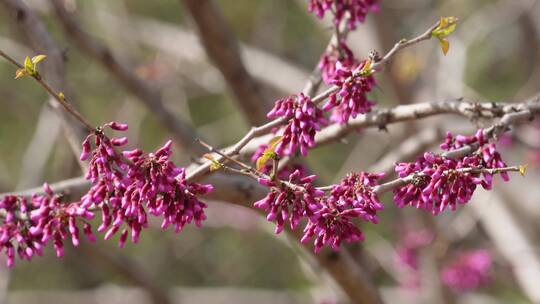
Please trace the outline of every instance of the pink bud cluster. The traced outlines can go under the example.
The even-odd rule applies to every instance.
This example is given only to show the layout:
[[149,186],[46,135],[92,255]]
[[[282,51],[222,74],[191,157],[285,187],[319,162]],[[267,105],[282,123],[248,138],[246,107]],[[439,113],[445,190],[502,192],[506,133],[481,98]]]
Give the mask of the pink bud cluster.
[[322,111],[311,101],[310,97],[300,93],[299,95],[286,97],[278,100],[273,108],[267,115],[267,118],[290,117],[288,124],[283,131],[282,138],[274,151],[279,155],[293,155],[299,148],[302,155],[307,155],[308,149],[314,147],[315,143],[314,137],[317,131],[320,131],[321,127],[327,124],[327,122],[323,115]]
[[441,274],[441,281],[456,293],[460,293],[475,289],[487,283],[491,280],[490,274],[490,270],[492,266],[492,259],[490,253],[486,250],[475,250],[471,251],[463,251],[457,254],[454,260],[443,267]]
[[80,202],[67,203],[62,201],[62,197],[54,194],[48,184],[44,185],[45,195],[33,195],[31,199],[10,195],[0,198],[0,208],[6,214],[0,214],[2,219],[0,226],[0,250],[5,252],[8,266],[13,266],[16,253],[22,259],[30,260],[34,255],[41,255],[45,244],[52,240],[57,256],[61,257],[64,253],[64,240],[69,237],[74,246],[78,246],[80,242],[79,235],[81,224],[83,232],[91,242],[95,240],[89,220],[92,219],[96,210],[102,211],[102,222],[97,231],[106,233],[104,239],[109,239],[120,230],[119,246],[123,248],[130,232],[132,242],[137,243],[141,230],[148,226],[148,215],[164,218],[160,226],[164,229],[172,225],[177,233],[186,225],[193,222],[199,227],[206,218],[204,211],[207,205],[196,198],[213,190],[212,185],[187,182],[185,175],[185,169],[174,165],[170,159],[172,154],[170,141],[153,153],[146,153],[138,149],[120,152],[116,149],[127,144],[127,137],[110,138],[103,133],[105,127],[118,131],[127,131],[128,125],[112,122],[99,128],[85,139],[82,146],[81,161],[90,160],[86,177],[91,183],[91,189],[82,197]]
[[[447,151],[452,151],[467,145],[478,146],[478,150],[472,154],[457,158],[444,157],[436,154],[427,152],[413,163],[396,163],[395,170],[401,178],[413,176],[413,182],[394,190],[394,200],[398,207],[409,205],[421,209],[429,210],[435,215],[440,213],[448,207],[452,210],[456,209],[457,205],[469,202],[476,188],[480,184],[486,189],[491,189],[493,176],[487,172],[479,173],[462,171],[468,169],[493,169],[506,167],[494,143],[488,143],[484,137],[483,130],[479,130],[474,136],[465,136],[459,135],[454,138],[449,132],[446,139],[441,148]],[[501,176],[504,180],[508,180],[507,172],[500,172]]]
[[46,183],[44,187],[45,195],[34,195],[30,198],[8,195],[0,200],[0,206],[6,213],[2,220],[0,227],[0,250],[5,252],[7,258],[6,263],[9,268],[15,264],[15,253],[20,259],[30,261],[34,255],[42,256],[44,246],[51,241],[56,251],[56,255],[61,258],[64,254],[64,240],[70,237],[74,246],[78,246],[80,241],[79,236],[80,224],[82,224],[84,233],[90,241],[96,240],[87,221],[93,218],[93,213],[78,202],[67,204],[63,203],[61,197],[54,194]]
[[360,63],[355,57],[353,53],[346,43],[346,40],[341,40],[338,45],[334,45],[322,55],[318,65],[318,67],[320,70],[322,79],[326,84],[330,85],[337,76],[338,78],[336,65],[339,61],[341,65],[349,68],[353,68],[359,65]]
[[304,229],[301,241],[304,243],[314,238],[314,251],[319,252],[325,245],[337,250],[342,242],[351,242],[364,240],[364,236],[354,219],[360,219],[375,223],[377,222],[376,211],[383,209],[383,205],[372,191],[372,187],[376,185],[382,174],[358,173],[348,175],[340,184],[334,186],[329,195],[325,196],[323,191],[319,190],[312,185],[316,177],[312,175],[303,177],[298,169],[289,176],[287,183],[274,182],[267,179],[261,179],[260,183],[271,188],[270,194],[253,205],[268,212],[267,220],[276,222],[276,233],[282,232],[285,222],[289,221],[291,229],[295,229],[303,218],[307,218],[307,224]]
[[[127,144],[125,137],[109,139],[101,129],[85,140],[83,147],[89,147],[90,138],[94,138],[95,149],[91,152],[85,148],[81,157],[82,161],[90,158],[90,164],[87,177],[92,183],[92,187],[87,194],[82,197],[81,201],[84,208],[96,207],[102,209],[102,224],[98,227],[98,232],[105,232],[105,239],[108,239],[121,230],[119,244],[121,248],[124,244],[130,232],[132,242],[137,243],[142,229],[148,227],[148,214],[158,217],[163,217],[161,227],[164,229],[173,224],[175,232],[179,232],[186,224],[194,222],[198,227],[206,217],[204,211],[206,205],[196,197],[212,191],[213,186],[194,183],[190,183],[185,180],[185,169],[174,165],[170,158],[172,154],[171,148],[172,142],[168,141],[165,145],[153,153],[146,154],[142,150],[136,149],[118,153],[115,148]],[[118,131],[125,131],[128,126],[112,122],[106,126]]]
[[259,179],[259,183],[263,185],[271,188],[270,192],[262,199],[254,203],[254,207],[262,209],[269,213],[267,215],[267,220],[276,223],[275,233],[279,233],[283,230],[285,222],[288,221],[292,230],[296,229],[302,217],[312,215],[314,211],[319,210],[318,198],[325,194],[311,185],[316,178],[316,175],[302,176],[300,170],[296,170],[288,176],[288,185],[280,184],[277,182],[263,178]]
[[372,187],[376,185],[378,179],[382,178],[384,174],[376,174],[360,172],[347,175],[338,185],[333,187],[329,196],[320,201],[320,208],[310,217],[302,238],[302,242],[306,242],[310,238],[315,237],[314,248],[314,252],[319,252],[324,245],[330,246],[333,250],[338,250],[342,241],[349,243],[357,241],[362,241],[364,237],[363,233],[353,219],[361,219],[375,223],[379,222],[375,212],[383,209],[383,205],[379,200],[376,194],[372,191]]
[[334,15],[334,22],[337,26],[344,18],[348,18],[347,24],[350,29],[356,28],[357,23],[362,23],[369,12],[378,10],[377,0],[310,0],[308,8],[310,12],[314,12],[319,18],[323,18],[327,11],[331,11]]
[[364,114],[370,112],[375,103],[367,98],[367,94],[372,91],[375,84],[375,78],[371,75],[360,75],[360,71],[368,61],[365,61],[355,67],[345,66],[339,60],[336,64],[336,70],[330,83],[340,87],[340,89],[334,92],[329,96],[328,101],[322,108],[323,111],[328,111],[334,109],[330,120],[343,124],[347,123],[351,117],[354,118],[359,114]]

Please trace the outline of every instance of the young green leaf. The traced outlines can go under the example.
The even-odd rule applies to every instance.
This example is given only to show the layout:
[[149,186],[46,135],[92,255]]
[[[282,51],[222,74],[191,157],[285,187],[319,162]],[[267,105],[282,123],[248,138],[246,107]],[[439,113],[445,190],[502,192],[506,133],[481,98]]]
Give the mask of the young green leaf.
[[24,61],[24,68],[27,74],[32,76],[35,75],[35,67],[31,59],[27,56]]
[[455,31],[457,25],[458,19],[457,17],[451,17],[441,17],[440,21],[438,25],[432,32],[432,36],[438,38],[443,54],[445,55],[449,52],[450,44],[446,37]]
[[37,55],[32,58],[31,61],[33,64],[35,69],[35,65],[47,57],[48,56],[44,55],[40,54],[41,55]]
[[269,160],[272,159],[277,159],[278,156],[276,152],[275,154],[275,149],[283,137],[281,136],[277,136],[270,140],[270,141],[268,145],[269,147],[265,149],[261,156],[257,159],[256,164],[256,170],[261,171]]

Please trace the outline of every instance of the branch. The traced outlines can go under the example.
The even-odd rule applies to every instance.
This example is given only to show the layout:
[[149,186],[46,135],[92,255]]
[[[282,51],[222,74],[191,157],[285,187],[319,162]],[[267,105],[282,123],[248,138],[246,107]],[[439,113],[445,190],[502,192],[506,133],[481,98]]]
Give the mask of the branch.
[[[36,52],[47,54],[48,58],[43,64],[44,69],[43,74],[50,81],[51,85],[62,91],[66,92],[69,97],[69,91],[66,86],[65,77],[65,65],[63,52],[58,46],[44,25],[35,13],[21,1],[15,0],[2,0],[3,5],[26,36]],[[80,144],[87,134],[86,130],[74,120],[68,117],[64,111],[60,107],[60,103],[53,98],[49,99],[49,103],[56,113],[62,120],[64,129],[66,130],[67,138],[74,153],[78,157],[81,151]],[[83,168],[84,166],[80,163]]]
[[[237,155],[250,141],[256,137],[270,132],[274,128],[280,126],[288,121],[288,117],[281,117],[276,119],[258,127],[254,127],[239,141],[231,148],[226,151],[225,154],[230,157]],[[399,50],[428,39],[431,37],[431,32],[438,26],[439,22],[438,22],[430,28],[427,32],[417,37],[410,40],[402,40],[380,60],[372,64],[372,69],[376,70],[393,57]],[[207,161],[202,165],[188,174],[187,179],[190,180],[199,178],[208,173],[212,162]],[[313,103],[317,105],[321,103],[333,93],[339,90],[340,86],[334,86],[312,98]],[[220,156],[215,160],[220,162],[224,159]],[[351,76],[355,77],[356,75]]]
[[264,101],[260,88],[245,68],[240,54],[238,44],[234,36],[227,23],[215,5],[211,0],[183,0],[185,6],[189,11],[198,29],[200,39],[205,49],[208,56],[224,77],[228,85],[236,96],[236,100],[241,110],[252,126],[266,121],[266,112],[267,106]]
[[172,134],[184,149],[197,154],[202,151],[193,143],[198,136],[192,126],[177,117],[165,107],[160,92],[146,83],[138,77],[127,67],[118,61],[118,60],[107,47],[101,44],[81,28],[74,17],[66,11],[63,1],[59,0],[50,0],[53,6],[60,22],[65,32],[77,45],[81,51],[99,63],[113,76],[131,93],[144,103],[149,110],[157,117]]

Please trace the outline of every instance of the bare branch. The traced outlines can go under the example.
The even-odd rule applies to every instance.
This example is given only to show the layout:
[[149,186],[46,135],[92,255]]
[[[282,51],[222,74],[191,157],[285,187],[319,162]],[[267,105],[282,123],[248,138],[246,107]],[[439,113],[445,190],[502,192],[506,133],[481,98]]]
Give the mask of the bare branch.
[[[65,65],[63,52],[58,46],[44,25],[35,13],[21,1],[15,0],[2,0],[1,2],[28,39],[35,51],[45,54],[49,57],[43,64],[43,75],[50,81],[51,85],[64,92],[67,96],[71,95],[66,85],[65,78]],[[74,154],[78,156],[81,150],[80,144],[87,133],[84,127],[80,126],[75,120],[69,117],[60,106],[60,102],[53,98],[49,99],[49,103],[62,120],[67,133],[67,137]],[[11,63],[18,64],[14,59]]]
[[266,111],[269,105],[265,103],[258,85],[253,79],[244,66],[239,50],[238,44],[234,36],[227,23],[213,2],[209,0],[183,0],[184,5],[189,11],[198,29],[200,39],[205,49],[208,56],[219,70],[224,77],[228,85],[236,96],[236,100],[245,117],[251,125],[257,125],[266,121]]
[[106,46],[102,45],[86,32],[84,32],[72,15],[66,11],[63,1],[57,0],[52,0],[51,2],[66,34],[75,42],[81,51],[99,63],[127,89],[131,93],[147,106],[147,107],[167,128],[181,145],[185,149],[194,153],[199,153],[202,149],[193,143],[197,137],[196,133],[192,126],[183,121],[166,108],[162,101],[162,97],[159,91],[149,85],[138,77],[126,66],[119,61]]

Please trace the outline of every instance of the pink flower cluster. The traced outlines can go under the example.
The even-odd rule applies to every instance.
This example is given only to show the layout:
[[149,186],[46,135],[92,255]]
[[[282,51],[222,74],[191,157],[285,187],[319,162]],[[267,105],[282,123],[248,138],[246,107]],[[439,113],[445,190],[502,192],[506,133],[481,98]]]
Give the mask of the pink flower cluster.
[[379,200],[376,194],[372,191],[372,187],[377,185],[377,180],[385,176],[382,173],[376,174],[360,172],[350,174],[343,179],[340,183],[332,188],[330,195],[320,201],[320,208],[310,217],[302,238],[302,242],[306,242],[310,238],[315,237],[314,248],[314,252],[319,252],[324,245],[330,246],[333,250],[338,250],[342,241],[349,243],[357,241],[362,241],[364,237],[363,233],[353,219],[361,219],[375,223],[379,222],[375,212],[383,209],[383,205]]
[[0,250],[5,252],[7,258],[6,263],[9,268],[15,264],[15,253],[20,259],[30,261],[34,255],[42,255],[44,246],[50,241],[52,241],[58,257],[62,257],[64,253],[64,240],[70,237],[74,246],[79,246],[79,225],[82,224],[84,233],[90,241],[96,240],[87,221],[93,218],[93,213],[78,202],[67,204],[63,203],[60,196],[54,195],[50,187],[46,183],[44,187],[45,195],[34,195],[30,198],[10,195],[0,199],[0,208],[6,211],[0,226]]
[[320,131],[321,127],[327,124],[327,122],[323,115],[322,111],[311,101],[310,97],[301,93],[297,96],[290,96],[285,98],[279,99],[271,110],[267,115],[267,118],[290,117],[288,124],[283,131],[282,138],[274,151],[279,155],[293,155],[299,146],[302,155],[307,155],[308,149],[313,147],[316,144],[314,138],[317,131]]
[[336,70],[330,83],[340,87],[340,89],[329,96],[328,101],[322,108],[323,112],[333,109],[331,120],[343,124],[347,123],[350,118],[354,118],[359,114],[364,114],[370,112],[375,103],[367,98],[367,94],[372,90],[375,85],[375,78],[371,75],[360,75],[360,71],[368,61],[365,61],[355,67],[345,66],[339,60],[336,64]]
[[359,65],[360,63],[355,57],[353,53],[344,40],[343,40],[338,43],[338,46],[334,45],[322,55],[318,65],[318,67],[320,70],[322,79],[326,84],[330,85],[335,79],[338,71],[336,65],[339,62],[341,66],[353,68]]
[[[483,130],[479,130],[474,136],[465,136],[459,135],[454,138],[449,132],[446,139],[441,148],[447,151],[452,151],[467,145],[475,145],[479,147],[475,153],[458,158],[445,157],[429,152],[420,157],[413,163],[399,163],[395,165],[395,170],[401,178],[413,175],[413,182],[394,190],[394,200],[399,208],[409,205],[421,209],[429,210],[435,215],[440,213],[448,207],[452,210],[456,210],[457,204],[465,204],[470,200],[476,188],[480,184],[486,189],[491,189],[493,176],[488,173],[463,172],[464,169],[489,169],[502,168],[506,166],[496,148],[495,144],[487,142],[484,137]],[[501,173],[503,180],[508,180],[508,175],[505,171]]]
[[285,222],[289,221],[291,229],[295,229],[298,225],[302,217],[312,215],[319,207],[317,198],[323,196],[324,192],[316,189],[312,184],[316,177],[316,175],[302,176],[300,170],[296,170],[288,176],[288,183],[296,188],[293,189],[289,186],[276,184],[276,182],[266,179],[260,179],[258,183],[271,188],[270,192],[262,199],[254,203],[254,207],[262,209],[269,213],[267,215],[267,220],[276,223],[275,233],[279,233],[283,230]]
[[160,226],[164,229],[172,225],[177,233],[186,225],[193,222],[199,227],[206,217],[204,211],[206,205],[196,197],[212,191],[213,187],[209,185],[187,182],[185,178],[185,169],[175,166],[170,159],[172,142],[168,141],[164,146],[153,153],[147,154],[138,149],[118,153],[117,148],[127,144],[127,138],[123,137],[111,139],[104,134],[104,127],[119,131],[127,131],[127,125],[112,122],[100,128],[84,140],[80,160],[90,160],[86,177],[91,183],[91,189],[82,197],[80,202],[67,203],[62,201],[62,196],[54,194],[50,187],[45,183],[45,195],[33,195],[31,199],[10,195],[0,198],[0,207],[4,212],[0,226],[0,250],[6,253],[8,267],[14,264],[15,252],[22,259],[30,260],[34,255],[41,255],[44,245],[52,241],[58,257],[63,256],[64,248],[63,241],[69,237],[75,247],[79,244],[80,224],[89,241],[95,240],[89,220],[93,218],[94,211],[101,210],[102,222],[98,229],[99,232],[106,232],[104,238],[109,239],[120,230],[119,246],[123,248],[130,232],[132,242],[137,243],[141,230],[148,226],[148,215],[164,218]]
[[492,266],[492,261],[490,253],[486,250],[461,251],[454,260],[443,267],[441,274],[441,279],[443,283],[455,292],[460,293],[475,289],[489,282],[490,280],[490,270]]
[[376,185],[382,174],[358,173],[348,175],[340,184],[334,186],[328,196],[324,196],[324,192],[315,188],[312,184],[316,177],[312,175],[303,177],[298,169],[289,176],[287,184],[280,184],[264,179],[260,180],[260,183],[272,189],[267,196],[254,204],[255,207],[263,209],[268,212],[267,220],[276,222],[276,233],[282,232],[285,221],[290,221],[290,229],[295,229],[302,218],[306,218],[308,222],[304,229],[301,242],[305,243],[314,237],[314,251],[319,252],[326,245],[337,251],[342,241],[349,242],[364,240],[364,236],[354,219],[360,219],[377,223],[376,211],[383,209],[383,205],[372,191],[372,187]]
[[[161,227],[164,229],[173,224],[175,232],[179,232],[187,224],[193,222],[199,227],[205,218],[204,209],[206,205],[196,197],[212,191],[213,186],[194,183],[190,183],[185,180],[185,169],[174,165],[170,158],[172,154],[171,148],[172,142],[168,142],[154,153],[147,154],[138,149],[118,153],[114,146],[122,146],[128,143],[126,137],[109,139],[100,128],[95,134],[89,134],[82,147],[90,146],[89,141],[94,138],[95,149],[91,152],[86,147],[81,156],[82,161],[90,158],[90,164],[87,177],[92,183],[91,190],[80,199],[85,208],[96,207],[102,210],[102,223],[98,229],[99,233],[106,231],[105,239],[109,239],[113,235],[121,230],[119,245],[123,247],[130,231],[132,242],[137,243],[142,228],[146,228],[148,224],[148,213],[157,217],[163,216]],[[127,125],[113,123],[105,125],[114,130],[123,131],[127,129]]]
[[314,12],[319,18],[323,18],[327,11],[331,11],[334,15],[334,22],[337,26],[344,18],[348,18],[347,24],[350,29],[356,28],[357,23],[362,23],[369,12],[378,10],[377,0],[310,0],[308,8],[310,12]]

